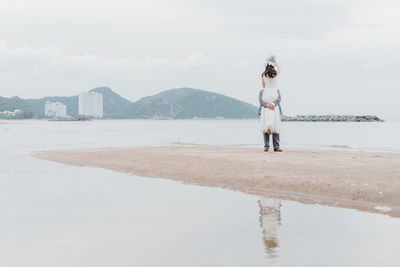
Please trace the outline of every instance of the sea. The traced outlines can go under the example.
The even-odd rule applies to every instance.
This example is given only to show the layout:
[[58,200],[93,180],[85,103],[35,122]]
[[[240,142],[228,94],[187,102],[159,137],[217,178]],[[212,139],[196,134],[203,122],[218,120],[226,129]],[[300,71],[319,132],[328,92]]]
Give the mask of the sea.
[[[397,267],[400,261],[400,219],[383,214],[369,213],[356,210],[261,197],[225,189],[191,185],[165,179],[142,177],[99,168],[71,166],[34,158],[31,154],[40,151],[111,147],[197,145],[256,147],[262,148],[262,138],[257,120],[103,120],[83,121],[1,120],[0,125],[0,267],[32,267],[146,266],[306,266],[374,266]],[[380,122],[282,122],[281,149],[322,149],[400,153],[400,121]]]

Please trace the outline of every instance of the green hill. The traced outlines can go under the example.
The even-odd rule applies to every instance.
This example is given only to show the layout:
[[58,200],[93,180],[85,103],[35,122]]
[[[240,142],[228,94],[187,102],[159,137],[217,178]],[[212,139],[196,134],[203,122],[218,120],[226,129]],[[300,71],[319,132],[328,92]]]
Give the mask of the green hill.
[[[113,91],[108,87],[98,87],[89,91],[103,94],[103,104],[104,118],[110,118],[119,119],[123,118],[140,119],[181,119],[204,118],[219,118],[236,119],[257,118],[257,107],[230,97],[215,93],[202,90],[189,88],[171,89],[152,96],[145,97],[135,102],[129,101]],[[30,105],[36,117],[40,118],[44,117],[44,106],[47,101],[64,103],[67,107],[67,114],[71,116],[78,116],[78,96],[53,96],[36,99],[26,99],[26,103]]]
[[103,107],[104,117],[107,118],[129,118],[129,116],[128,112],[132,105],[132,102],[122,97],[118,94],[113,91],[108,87],[100,87],[90,90],[90,92],[102,93],[103,97]]
[[[103,110],[105,118],[127,118],[127,111],[133,103],[128,100],[123,98],[108,87],[100,87],[89,90],[95,92],[103,94]],[[38,99],[27,99],[26,101],[33,107],[36,117],[44,117],[44,109],[46,101],[55,102],[59,102],[65,104],[67,107],[67,114],[71,116],[78,116],[79,110],[79,103],[78,96],[53,96],[49,97],[45,97]]]
[[257,118],[257,107],[230,97],[215,93],[191,88],[181,88],[168,90],[152,96],[145,97],[136,102],[134,102],[129,112],[132,117],[147,119],[181,119],[204,118],[219,118],[236,119]]
[[17,118],[21,119],[25,119],[32,118],[34,115],[34,108],[26,101],[16,96],[10,98],[0,97],[0,112],[3,111],[13,111],[17,109],[19,109],[23,112],[16,117]]

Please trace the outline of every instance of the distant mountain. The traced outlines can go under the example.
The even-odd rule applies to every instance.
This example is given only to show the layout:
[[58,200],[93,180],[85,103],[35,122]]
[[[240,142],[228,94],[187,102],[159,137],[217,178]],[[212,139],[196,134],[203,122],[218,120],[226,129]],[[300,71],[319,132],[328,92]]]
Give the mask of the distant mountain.
[[135,118],[150,119],[181,119],[204,118],[219,118],[236,119],[257,118],[257,107],[230,97],[215,93],[197,89],[185,88],[168,90],[152,96],[145,97],[134,103],[129,111],[130,116]]
[[118,94],[113,91],[108,87],[99,87],[91,90],[89,91],[103,94],[103,107],[104,117],[107,118],[129,118],[129,116],[128,112],[130,109],[133,103],[130,101],[122,97]]
[[17,109],[21,110],[22,112],[23,113],[19,114],[17,118],[27,119],[28,118],[32,118],[34,115],[34,108],[26,101],[16,96],[10,98],[0,97],[0,112],[5,111],[13,111]]
[[[129,101],[113,91],[108,87],[98,87],[89,91],[103,94],[103,104],[104,118],[161,119],[181,119],[204,118],[221,118],[236,119],[257,118],[257,107],[230,97],[215,93],[202,90],[189,88],[171,89],[152,96],[145,97],[135,102]],[[37,118],[44,117],[44,106],[47,101],[64,103],[67,107],[67,114],[71,116],[78,116],[78,96],[63,96],[61,97],[53,96],[36,99],[26,99],[26,101],[32,108]]]
[[[89,91],[103,94],[103,109],[105,118],[128,118],[127,112],[132,104],[132,102],[122,97],[113,91],[108,87],[98,87]],[[59,102],[65,104],[67,107],[67,114],[71,116],[78,116],[79,112],[79,101],[78,96],[53,96],[49,97],[45,97],[38,99],[25,99],[33,107],[36,117],[45,117],[44,110],[45,104],[47,101],[54,102]]]

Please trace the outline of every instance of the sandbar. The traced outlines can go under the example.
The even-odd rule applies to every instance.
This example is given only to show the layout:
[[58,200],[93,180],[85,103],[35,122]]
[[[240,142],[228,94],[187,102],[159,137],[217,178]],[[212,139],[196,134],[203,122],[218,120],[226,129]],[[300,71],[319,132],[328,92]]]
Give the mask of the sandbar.
[[178,180],[186,183],[227,188],[251,194],[295,200],[305,203],[316,203],[334,206],[353,208],[368,211],[384,213],[396,217],[400,217],[400,153],[363,152],[328,150],[286,150],[282,153],[276,152],[266,152],[258,148],[182,145],[179,146],[143,147],[88,149],[82,150],[48,151],[35,153],[34,157],[71,165],[100,167],[147,177],[157,177]]

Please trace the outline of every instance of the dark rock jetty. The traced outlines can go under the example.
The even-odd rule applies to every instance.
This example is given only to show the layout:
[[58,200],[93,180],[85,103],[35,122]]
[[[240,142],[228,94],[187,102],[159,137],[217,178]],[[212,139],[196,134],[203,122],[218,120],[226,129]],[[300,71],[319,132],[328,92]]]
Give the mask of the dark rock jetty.
[[323,122],[382,122],[384,121],[376,116],[366,115],[355,116],[357,115],[298,115],[296,116],[284,116],[282,117],[282,121],[302,121]]

